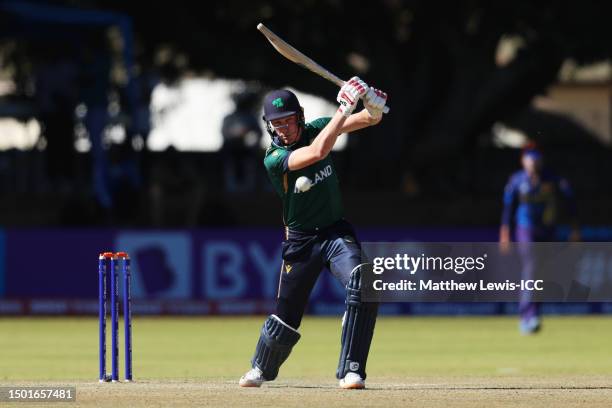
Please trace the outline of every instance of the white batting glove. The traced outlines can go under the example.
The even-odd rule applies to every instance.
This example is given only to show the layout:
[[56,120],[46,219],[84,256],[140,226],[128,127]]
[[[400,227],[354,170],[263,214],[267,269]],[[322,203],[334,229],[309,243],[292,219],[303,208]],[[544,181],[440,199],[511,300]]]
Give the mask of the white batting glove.
[[343,85],[338,94],[337,100],[340,104],[339,109],[343,116],[347,117],[350,116],[356,107],[361,97],[366,94],[369,88],[367,84],[357,77],[353,77]]
[[372,118],[377,119],[381,118],[388,97],[386,93],[376,88],[370,87],[368,91],[363,98],[364,106],[367,110],[369,114]]

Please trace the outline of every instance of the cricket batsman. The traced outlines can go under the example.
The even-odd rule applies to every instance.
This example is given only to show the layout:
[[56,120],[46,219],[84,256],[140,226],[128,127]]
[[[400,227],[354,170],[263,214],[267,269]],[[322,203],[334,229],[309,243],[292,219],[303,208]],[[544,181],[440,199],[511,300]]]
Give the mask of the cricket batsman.
[[[251,361],[252,367],[239,381],[239,385],[245,387],[259,387],[262,383],[276,379],[280,367],[300,338],[299,328],[309,296],[320,273],[326,266],[346,288],[346,310],[343,317],[339,363],[336,374],[342,389],[365,389],[366,363],[377,316],[378,304],[361,302],[361,247],[352,227],[344,218],[338,179],[330,153],[339,135],[375,125],[380,122],[387,99],[386,93],[370,87],[357,77],[353,77],[341,87],[336,99],[340,105],[333,117],[319,118],[306,124],[303,110],[294,94],[287,90],[272,91],[265,97],[263,120],[272,139],[271,147],[265,153],[264,164],[273,185],[283,204],[283,219],[285,226],[285,239],[282,244],[282,265],[275,313],[265,320]],[[352,114],[361,98],[366,109]]]
[[[507,248],[511,241],[510,224],[514,224],[515,241],[520,244],[519,249],[522,262],[522,279],[533,279],[537,260],[529,243],[536,242],[551,242],[556,240],[556,225],[561,202],[565,204],[572,226],[570,240],[577,242],[580,238],[577,220],[577,214],[574,194],[567,180],[558,176],[551,171],[543,167],[543,157],[541,152],[532,142],[523,151],[521,159],[523,169],[513,174],[510,178],[504,190],[502,221],[499,238],[502,249]],[[519,307],[520,320],[519,327],[522,334],[536,334],[541,328],[539,305],[531,300],[531,292],[522,292]]]

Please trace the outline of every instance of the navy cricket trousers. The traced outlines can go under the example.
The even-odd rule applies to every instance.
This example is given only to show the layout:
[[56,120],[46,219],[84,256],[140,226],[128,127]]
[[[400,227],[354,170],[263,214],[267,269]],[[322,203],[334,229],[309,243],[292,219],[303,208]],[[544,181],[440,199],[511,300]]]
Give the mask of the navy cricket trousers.
[[362,253],[360,244],[356,237],[353,227],[346,220],[341,220],[321,230],[309,232],[288,231],[286,240],[282,243],[282,254],[283,262],[279,284],[276,315],[295,330],[299,327],[310,295],[316,281],[323,269],[327,267],[342,285],[346,287],[352,271],[362,263]]

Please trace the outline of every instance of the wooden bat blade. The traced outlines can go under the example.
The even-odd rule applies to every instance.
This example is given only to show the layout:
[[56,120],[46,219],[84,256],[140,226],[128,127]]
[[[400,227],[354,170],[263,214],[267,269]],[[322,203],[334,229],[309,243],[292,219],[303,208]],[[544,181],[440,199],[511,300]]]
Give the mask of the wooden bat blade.
[[256,27],[268,40],[279,53],[291,61],[329,80],[339,86],[343,85],[344,81],[339,78],[290,45],[283,40],[261,23]]
[[[277,51],[286,58],[295,63],[334,83],[340,87],[344,85],[345,81],[344,81],[302,53],[286,42],[261,23],[258,23],[257,28],[266,38]],[[384,113],[388,113],[390,108],[386,105],[384,108]]]

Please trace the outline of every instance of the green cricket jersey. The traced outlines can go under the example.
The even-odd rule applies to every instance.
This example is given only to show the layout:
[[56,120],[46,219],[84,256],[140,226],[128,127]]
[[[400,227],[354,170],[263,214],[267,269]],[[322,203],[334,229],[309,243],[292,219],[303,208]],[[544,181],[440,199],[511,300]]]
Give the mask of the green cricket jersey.
[[[299,170],[291,171],[285,168],[285,163],[291,151],[310,144],[331,119],[327,117],[318,119],[306,124],[298,143],[289,149],[273,144],[265,153],[264,164],[273,185],[283,203],[283,218],[285,225],[291,229],[301,231],[308,231],[329,226],[343,217],[343,210],[337,175],[330,154],[324,159]],[[307,177],[313,185],[308,191],[301,192],[295,186],[296,180],[302,176]]]

